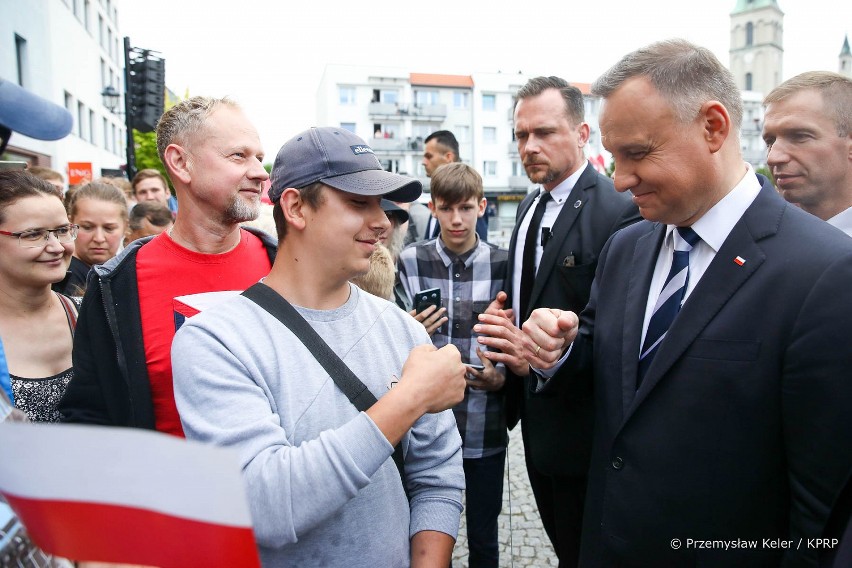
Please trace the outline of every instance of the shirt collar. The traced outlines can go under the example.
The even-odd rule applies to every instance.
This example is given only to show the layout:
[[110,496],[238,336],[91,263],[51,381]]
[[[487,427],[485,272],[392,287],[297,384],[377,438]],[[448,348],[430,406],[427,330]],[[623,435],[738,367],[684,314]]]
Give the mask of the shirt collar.
[[[733,228],[760,192],[761,185],[750,164],[746,164],[748,170],[735,187],[691,226],[705,244],[711,247],[715,254],[719,250]],[[673,246],[673,239],[672,234],[676,225],[667,225],[665,240],[667,246]]]
[[850,207],[827,220],[828,223],[842,230],[852,237],[852,207]]
[[456,261],[461,262],[467,267],[471,264],[480,248],[480,238],[478,234],[476,234],[476,241],[474,246],[466,252],[460,255],[458,255],[446,247],[441,237],[436,238],[436,245],[438,253],[444,264],[444,265],[448,267]]

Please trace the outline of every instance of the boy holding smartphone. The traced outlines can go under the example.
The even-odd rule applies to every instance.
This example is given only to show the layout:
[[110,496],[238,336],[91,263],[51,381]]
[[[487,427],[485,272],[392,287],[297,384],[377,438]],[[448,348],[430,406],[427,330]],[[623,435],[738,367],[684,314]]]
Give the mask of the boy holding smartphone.
[[504,405],[505,370],[482,356],[473,328],[481,314],[503,287],[508,265],[508,251],[482,241],[476,233],[476,220],[485,213],[486,205],[481,177],[474,169],[462,162],[441,165],[431,176],[431,211],[440,223],[441,231],[436,239],[421,242],[402,250],[399,261],[399,277],[408,297],[412,299],[421,291],[438,288],[448,321],[431,336],[436,348],[452,343],[460,351],[463,363],[468,364],[468,387],[463,401],[453,408],[462,441],[466,487],[466,518],[471,567],[498,566],[497,521],[501,508],[507,432]]

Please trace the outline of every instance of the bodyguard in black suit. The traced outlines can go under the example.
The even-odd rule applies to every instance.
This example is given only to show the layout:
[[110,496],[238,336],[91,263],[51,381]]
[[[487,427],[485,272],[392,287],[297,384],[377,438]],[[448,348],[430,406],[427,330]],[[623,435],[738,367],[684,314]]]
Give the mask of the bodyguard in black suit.
[[[581,555],[582,566],[744,566],[816,566],[815,540],[824,530],[830,507],[852,467],[852,351],[848,332],[852,314],[852,239],[780,198],[770,183],[742,162],[738,134],[743,108],[732,76],[709,51],[678,39],[654,44],[630,54],[596,81],[592,91],[605,99],[600,122],[604,143],[616,160],[615,187],[630,192],[646,220],[617,233],[602,251],[589,303],[579,318],[559,309],[537,309],[524,325],[524,349],[533,368],[559,371],[543,386],[593,384],[596,419]],[[679,305],[655,346],[646,345],[672,297]],[[559,360],[570,343],[567,360]]]
[[[506,307],[512,307],[523,321],[531,309],[541,306],[556,306],[568,310],[580,310],[587,302],[600,251],[613,232],[639,219],[638,211],[628,197],[615,191],[610,179],[598,173],[582,154],[590,132],[584,118],[583,94],[558,77],[540,77],[530,80],[518,93],[514,126],[520,154],[530,180],[541,184],[542,189],[529,194],[520,205],[510,243]],[[576,566],[593,426],[593,408],[590,391],[571,392],[571,388],[541,395],[531,394],[526,360],[519,356],[513,366],[508,359],[507,398],[510,428],[521,419],[528,474],[544,527],[563,566]],[[544,204],[535,222],[536,212],[543,198]],[[529,271],[528,281],[524,282],[524,270]],[[525,267],[525,253],[530,254]],[[495,342],[497,348],[508,346]]]

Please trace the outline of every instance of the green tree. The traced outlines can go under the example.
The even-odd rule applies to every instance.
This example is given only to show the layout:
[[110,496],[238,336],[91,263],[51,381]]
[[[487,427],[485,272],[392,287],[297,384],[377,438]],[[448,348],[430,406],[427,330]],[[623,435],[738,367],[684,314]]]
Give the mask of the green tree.
[[135,129],[133,131],[136,154],[136,164],[137,170],[153,168],[161,172],[168,179],[165,168],[160,159],[157,150],[156,135],[155,131],[142,133]]

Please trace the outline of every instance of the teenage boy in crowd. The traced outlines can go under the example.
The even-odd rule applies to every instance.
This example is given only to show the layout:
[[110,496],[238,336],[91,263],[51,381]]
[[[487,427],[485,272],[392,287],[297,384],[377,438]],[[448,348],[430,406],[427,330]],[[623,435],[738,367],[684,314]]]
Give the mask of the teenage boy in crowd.
[[[361,413],[336,384],[343,373],[329,374],[297,335],[252,299],[240,294],[187,320],[175,337],[173,355],[176,400],[187,438],[237,449],[240,455],[257,540],[264,567],[305,566],[448,566],[459,524],[464,480],[461,465],[461,442],[449,409],[463,399],[465,370],[456,347],[433,348],[423,327],[393,304],[360,290],[348,280],[368,271],[372,253],[391,224],[380,204],[382,196],[398,201],[411,202],[422,193],[419,181],[383,171],[370,146],[349,131],[335,128],[310,128],[283,145],[274,163],[270,194],[280,249],[269,276],[252,288],[277,306],[291,306],[322,339],[378,401]],[[401,443],[404,460],[403,474],[391,458],[395,446]]]
[[466,513],[470,567],[498,567],[497,521],[501,508],[507,432],[503,390],[505,370],[482,357],[472,327],[504,285],[508,261],[508,251],[482,241],[476,233],[477,220],[485,213],[486,205],[481,176],[468,165],[458,162],[439,166],[431,177],[431,208],[440,225],[440,237],[407,247],[400,255],[399,268],[400,280],[409,298],[426,289],[439,288],[447,311],[448,323],[436,330],[432,337],[435,346],[456,345],[465,363],[479,366],[468,370],[468,387],[463,401],[453,409],[463,442],[463,458],[466,486]]

